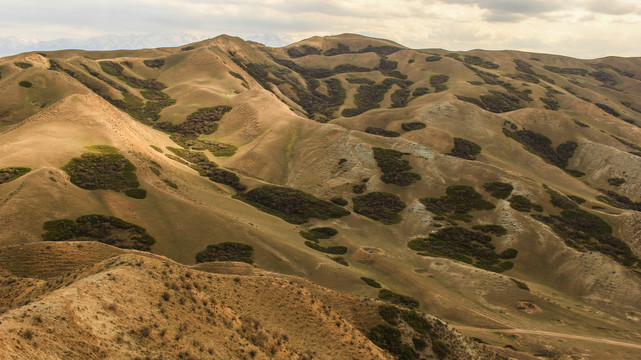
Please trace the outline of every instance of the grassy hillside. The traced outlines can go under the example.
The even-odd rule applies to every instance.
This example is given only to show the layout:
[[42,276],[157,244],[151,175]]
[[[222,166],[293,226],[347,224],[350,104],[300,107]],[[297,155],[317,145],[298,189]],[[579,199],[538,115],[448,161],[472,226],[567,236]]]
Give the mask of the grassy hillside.
[[[185,264],[195,264],[197,254],[215,243],[236,242],[251,246],[254,264],[262,269],[299,276],[333,289],[376,298],[380,291],[360,279],[364,276],[381,284],[383,290],[416,299],[421,309],[461,327],[463,331],[499,347],[508,345],[531,354],[569,356],[599,349],[605,339],[638,344],[641,321],[641,249],[639,220],[641,207],[641,59],[633,58],[574,59],[560,56],[509,51],[450,52],[442,49],[410,49],[390,41],[349,34],[311,38],[279,49],[224,36],[176,48],[98,52],[72,50],[22,54],[0,60],[0,126],[0,169],[31,168],[28,172],[0,184],[0,245],[30,244],[43,240],[45,222],[95,214],[114,217],[142,228],[155,240],[149,251]],[[99,150],[111,145],[129,172],[103,163],[77,167],[71,178],[68,166]],[[587,338],[571,346],[557,342],[553,335],[510,337],[487,329],[555,333]],[[124,187],[90,187],[76,179],[115,181],[133,172],[137,181]],[[99,232],[89,238],[131,245],[131,235],[111,231],[108,236]],[[337,235],[311,240],[300,235],[319,227],[332,227]],[[612,345],[621,358],[629,357],[630,346]],[[491,183],[513,190],[496,196]]]

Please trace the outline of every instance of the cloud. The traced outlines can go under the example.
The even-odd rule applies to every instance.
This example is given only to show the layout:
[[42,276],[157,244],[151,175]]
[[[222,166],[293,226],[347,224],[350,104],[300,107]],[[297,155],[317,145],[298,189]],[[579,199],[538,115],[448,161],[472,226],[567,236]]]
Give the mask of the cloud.
[[[22,0],[4,8],[0,15],[0,35],[40,40],[51,40],[57,38],[85,38],[109,34],[118,35],[176,33],[187,33],[210,37],[223,33],[247,37],[260,35],[299,40],[307,36],[346,33],[358,33],[390,39],[412,47],[436,47],[460,50],[475,48],[535,50],[583,57],[612,54],[619,55],[641,55],[640,51],[634,45],[641,30],[641,10],[633,0],[611,0],[607,2],[592,0],[399,0],[394,1],[372,0],[239,0],[233,1],[211,0],[62,0],[51,2],[36,0]],[[611,34],[617,34],[616,40],[612,39]]]

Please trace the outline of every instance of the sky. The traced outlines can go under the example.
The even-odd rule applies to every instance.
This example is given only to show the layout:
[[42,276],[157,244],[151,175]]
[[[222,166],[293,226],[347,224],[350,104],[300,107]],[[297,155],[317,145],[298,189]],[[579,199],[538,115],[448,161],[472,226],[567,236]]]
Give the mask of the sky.
[[297,41],[311,36],[353,33],[389,39],[413,48],[442,48],[454,51],[476,49],[500,50],[507,49],[566,55],[581,58],[593,58],[611,55],[641,57],[641,0],[363,0],[243,0],[229,1],[207,0],[0,0],[0,39],[13,37],[34,41],[44,41],[66,38],[82,39],[106,35],[126,36],[148,34],[189,34],[203,39],[223,34],[264,40],[269,45],[281,45],[282,41]]

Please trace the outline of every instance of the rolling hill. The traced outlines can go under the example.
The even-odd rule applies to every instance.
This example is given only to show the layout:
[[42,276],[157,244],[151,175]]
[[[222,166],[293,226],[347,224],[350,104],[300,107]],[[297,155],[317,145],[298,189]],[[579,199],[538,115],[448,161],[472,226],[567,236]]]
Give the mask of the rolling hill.
[[[41,296],[64,296],[43,291],[39,279],[52,271],[68,292],[78,292],[80,279],[105,278],[122,255],[153,273],[164,265],[183,269],[196,263],[196,255],[208,248],[199,259],[246,261],[265,271],[303,278],[307,287],[328,288],[337,297],[377,297],[432,314],[479,341],[510,351],[551,358],[635,358],[641,336],[641,58],[575,59],[561,56],[510,51],[451,52],[441,49],[410,49],[388,40],[348,34],[309,39],[277,49],[225,35],[175,48],[111,51],[70,50],[22,54],[0,59],[0,239],[2,267]],[[118,247],[149,251],[163,259],[103,247],[85,263],[65,255],[32,273],[14,267],[25,260],[3,255],[18,246],[48,246],[58,252],[70,241],[97,241]],[[350,336],[359,337],[357,349],[387,356],[366,338],[371,324],[353,322]],[[278,348],[283,356],[303,356],[314,341],[302,331],[294,343]],[[140,347],[119,346],[103,338],[108,356],[157,356]],[[146,280],[151,290],[139,298],[157,301],[163,280],[156,273]],[[343,355],[324,353],[321,358],[349,358],[365,354],[347,349]],[[126,283],[98,290],[123,294],[133,284]],[[11,303],[3,317],[28,305]],[[252,285],[278,291],[253,277]],[[239,256],[244,244],[251,246],[251,255]],[[345,311],[356,319],[363,310]],[[172,306],[171,314],[187,310]],[[207,246],[231,242],[237,245]]]

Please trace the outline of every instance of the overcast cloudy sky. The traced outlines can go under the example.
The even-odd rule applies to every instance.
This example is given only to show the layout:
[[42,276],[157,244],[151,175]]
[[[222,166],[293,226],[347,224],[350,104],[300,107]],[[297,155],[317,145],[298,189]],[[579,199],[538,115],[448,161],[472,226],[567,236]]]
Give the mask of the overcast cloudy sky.
[[298,40],[315,35],[328,35],[348,32],[392,39],[404,45],[416,48],[428,48],[437,47],[451,50],[486,49],[511,49],[560,54],[583,58],[591,58],[609,55],[641,56],[641,0],[354,0],[243,0],[229,1],[207,0],[0,0],[0,37],[15,37],[31,40],[53,40],[59,38],[85,38],[106,35],[156,34],[191,34],[201,37],[212,37],[224,33],[247,38],[258,35],[276,35],[285,40]]

